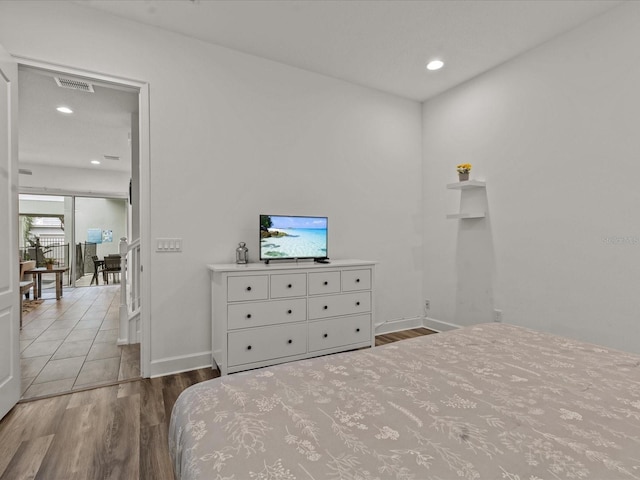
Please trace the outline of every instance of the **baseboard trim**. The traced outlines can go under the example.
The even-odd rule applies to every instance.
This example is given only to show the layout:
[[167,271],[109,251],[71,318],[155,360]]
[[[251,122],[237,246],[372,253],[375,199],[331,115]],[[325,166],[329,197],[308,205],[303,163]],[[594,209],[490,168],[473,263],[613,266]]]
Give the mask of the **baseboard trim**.
[[438,332],[442,332],[461,328],[461,326],[447,322],[428,317],[423,318],[423,327]]
[[206,351],[188,355],[167,358],[151,361],[150,368],[150,376],[151,378],[175,374],[212,366],[212,356],[211,351]]
[[419,328],[423,327],[423,318],[419,317],[412,318],[406,318],[394,320],[391,320],[375,326],[375,335],[387,334],[410,329]]
[[[165,376],[208,367],[212,367],[212,355],[210,351],[206,351],[188,355],[166,358],[152,361],[150,365],[150,378]],[[387,334],[409,329],[420,328],[427,328],[437,332],[441,332],[461,328],[460,326],[428,317],[413,317],[387,321],[379,325],[375,326],[375,335]]]

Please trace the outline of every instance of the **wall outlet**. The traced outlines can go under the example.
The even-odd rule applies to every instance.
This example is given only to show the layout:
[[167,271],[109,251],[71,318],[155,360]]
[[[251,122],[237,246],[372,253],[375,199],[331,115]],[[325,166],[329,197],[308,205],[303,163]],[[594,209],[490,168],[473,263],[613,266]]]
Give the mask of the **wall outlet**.
[[429,310],[430,308],[430,300],[425,300],[424,307],[425,305],[425,310]]
[[494,309],[494,322],[502,322],[503,318],[503,314],[502,310],[498,309]]

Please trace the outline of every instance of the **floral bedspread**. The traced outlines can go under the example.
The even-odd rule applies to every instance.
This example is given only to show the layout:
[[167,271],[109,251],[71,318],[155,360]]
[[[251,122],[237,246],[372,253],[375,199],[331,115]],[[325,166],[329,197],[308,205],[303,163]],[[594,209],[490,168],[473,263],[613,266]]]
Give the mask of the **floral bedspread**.
[[172,412],[169,441],[176,479],[248,480],[393,479],[491,479],[525,480],[588,479],[599,480],[640,479],[640,356],[616,351],[504,324],[484,324],[361,350],[306,360],[222,377],[190,387],[181,394]]

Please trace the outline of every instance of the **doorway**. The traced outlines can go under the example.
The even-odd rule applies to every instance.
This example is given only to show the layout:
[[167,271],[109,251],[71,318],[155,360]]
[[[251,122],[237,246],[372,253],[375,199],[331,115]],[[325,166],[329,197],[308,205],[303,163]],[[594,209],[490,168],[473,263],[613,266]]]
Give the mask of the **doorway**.
[[23,292],[23,327],[20,333],[20,356],[22,387],[22,401],[35,398],[129,380],[140,376],[140,344],[118,345],[120,321],[120,271],[112,271],[111,280],[105,271],[96,269],[94,259],[117,258],[116,264],[120,266],[119,245],[117,239],[127,236],[128,200],[120,198],[20,194],[19,199],[19,231],[21,259],[35,267],[44,267],[45,260],[52,259],[56,268],[67,269],[62,278],[64,295],[58,299],[56,273],[44,273],[39,276],[39,284]]
[[[20,154],[20,192],[32,194],[60,194],[78,215],[73,227],[66,230],[73,232],[68,255],[71,287],[80,287],[88,275],[90,281],[96,272],[86,259],[95,256],[102,257],[117,254],[120,238],[127,236],[129,241],[138,240],[138,245],[146,232],[144,210],[148,180],[148,133],[148,86],[139,82],[127,81],[65,69],[18,59],[19,64],[21,121],[20,130],[21,146],[27,146]],[[115,344],[109,336],[117,336],[120,301],[119,275],[109,276],[109,284],[104,286],[104,277],[100,274],[90,289],[77,288],[65,290],[64,298],[42,310],[39,316],[25,323],[26,337],[22,337],[21,350],[26,351],[37,339],[48,343],[51,350],[58,341],[75,344],[53,352],[48,360],[64,360],[75,358],[74,368],[79,364],[78,357],[86,353],[83,364],[113,357]],[[94,93],[110,90],[117,98],[108,102],[109,106],[120,105],[134,96],[136,111],[128,111],[126,143],[130,159],[102,146],[102,155],[84,156],[85,166],[73,166],[70,162],[69,148],[82,150],[94,136],[79,131],[80,125],[69,117],[57,117],[55,122],[47,121],[46,115],[38,115],[37,129],[22,124],[34,116],[26,99],[36,100],[51,107],[42,96],[53,83],[61,90],[65,84],[74,86],[57,92],[63,92],[64,103],[78,102],[77,112],[87,105],[87,90],[80,90],[85,97],[81,97],[74,87],[88,88]],[[97,201],[110,205],[110,212],[119,211],[118,218],[98,218],[93,214],[82,216],[80,212],[89,212]],[[83,380],[80,368],[72,389],[82,387],[90,376],[96,383],[104,383],[101,374],[110,369],[102,366],[85,375]],[[45,358],[32,361],[22,374],[24,379],[36,378],[45,371],[39,368]],[[137,377],[144,368],[145,348],[138,345],[127,349],[134,351],[127,356],[137,358]],[[62,151],[65,158],[59,163],[44,161],[32,147],[40,140],[50,160]],[[42,125],[58,125],[52,136],[42,140],[29,134],[34,131],[42,132]],[[26,76],[50,83],[48,88],[29,89],[29,80]],[[144,308],[140,311],[141,341],[145,342],[145,321],[147,314]],[[29,353],[43,353],[28,358],[45,357],[51,352],[45,347],[38,351],[33,348]],[[62,380],[44,375],[40,384]],[[117,166],[128,162],[128,171],[117,173]],[[92,165],[108,165],[101,176]],[[105,120],[99,129],[115,132],[118,128],[110,128]],[[72,132],[72,141],[63,141],[65,129]],[[148,253],[141,245],[139,257],[144,260]],[[27,338],[40,328],[39,338]],[[146,292],[143,288],[140,303],[144,306]],[[97,329],[90,340],[88,331]],[[144,141],[140,142],[140,124]],[[101,237],[95,240],[98,229]],[[23,115],[23,105],[28,110]]]

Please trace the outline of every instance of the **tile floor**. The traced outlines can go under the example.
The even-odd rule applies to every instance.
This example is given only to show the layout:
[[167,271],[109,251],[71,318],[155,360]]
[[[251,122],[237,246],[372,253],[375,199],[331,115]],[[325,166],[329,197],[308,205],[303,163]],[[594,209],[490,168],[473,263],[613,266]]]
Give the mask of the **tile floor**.
[[45,301],[37,308],[23,316],[23,326],[20,337],[22,387],[23,399],[66,392],[76,389],[139,377],[139,345],[117,347],[119,300],[120,285],[114,285],[73,288],[64,287],[63,298],[57,301],[44,292]]

